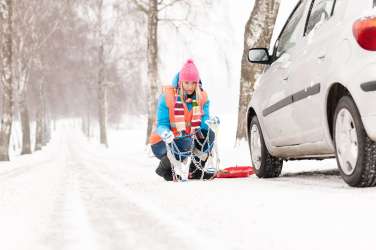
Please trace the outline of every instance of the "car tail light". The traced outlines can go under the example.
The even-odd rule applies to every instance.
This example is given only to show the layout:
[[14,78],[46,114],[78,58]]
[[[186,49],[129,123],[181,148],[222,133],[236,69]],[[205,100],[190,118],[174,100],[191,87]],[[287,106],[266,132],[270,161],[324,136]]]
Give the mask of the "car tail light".
[[363,49],[371,51],[376,51],[376,17],[366,17],[368,18],[363,18],[356,21],[353,26],[353,33],[358,43]]

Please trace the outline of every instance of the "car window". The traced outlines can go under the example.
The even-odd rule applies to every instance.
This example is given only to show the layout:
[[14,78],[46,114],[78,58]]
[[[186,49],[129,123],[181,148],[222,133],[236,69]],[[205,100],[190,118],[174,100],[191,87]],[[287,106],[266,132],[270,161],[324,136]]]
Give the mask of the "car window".
[[305,34],[309,34],[314,28],[317,24],[330,18],[331,17],[334,6],[336,0],[313,0],[311,6],[309,17],[306,28]]
[[294,47],[299,38],[303,36],[303,32],[300,33],[298,28],[303,16],[304,10],[304,5],[302,0],[295,9],[294,13],[292,14],[284,28],[277,42],[276,57],[278,58],[285,52],[290,48]]

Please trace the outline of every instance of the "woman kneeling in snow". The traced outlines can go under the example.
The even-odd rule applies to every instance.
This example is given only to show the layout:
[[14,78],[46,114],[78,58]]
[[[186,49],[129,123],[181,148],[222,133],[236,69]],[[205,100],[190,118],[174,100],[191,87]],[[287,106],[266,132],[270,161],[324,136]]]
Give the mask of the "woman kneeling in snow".
[[[155,172],[166,180],[171,181],[173,178],[171,163],[167,155],[167,149],[166,144],[174,142],[179,152],[190,152],[192,149],[192,137],[193,133],[199,140],[194,142],[192,153],[197,161],[201,163],[203,168],[208,158],[208,152],[212,147],[215,135],[208,127],[206,122],[209,118],[209,101],[206,93],[202,88],[198,70],[193,61],[188,60],[173,81],[172,86],[165,87],[159,99],[157,110],[157,121],[156,128],[150,138],[151,149],[154,154],[161,162]],[[202,171],[196,167],[192,161],[189,171],[190,171],[189,178],[194,179],[198,179],[202,177],[206,179],[212,178],[214,173],[204,172],[203,176]],[[175,154],[175,158],[181,161],[185,161],[187,157],[182,157]],[[195,152],[206,152],[202,155],[195,155]],[[204,140],[208,136],[208,140]]]

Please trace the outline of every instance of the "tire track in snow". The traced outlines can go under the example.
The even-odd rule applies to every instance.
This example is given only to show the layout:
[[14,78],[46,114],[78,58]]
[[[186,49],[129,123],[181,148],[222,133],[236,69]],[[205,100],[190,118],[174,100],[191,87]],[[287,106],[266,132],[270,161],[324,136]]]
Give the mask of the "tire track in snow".
[[[63,171],[61,162],[63,161],[64,155],[58,154],[56,149],[62,145],[59,143],[50,145],[46,151],[51,153],[41,161],[39,156],[33,157],[28,156],[10,163],[9,169],[17,166],[17,168],[3,175],[3,179],[0,190],[0,219],[1,223],[0,230],[2,236],[1,249],[15,249],[19,250],[28,249],[48,249],[46,245],[43,243],[43,239],[50,229],[48,226],[51,219],[51,214],[55,205],[55,198],[60,186]],[[29,163],[25,164],[26,160]]]
[[33,163],[33,165],[24,165],[11,170],[0,174],[0,181],[3,182],[8,181],[13,178],[23,175],[40,168],[46,167],[46,165],[51,165],[52,159],[50,159],[36,163]]
[[[46,159],[39,160],[36,155],[27,155],[23,157],[29,157],[29,161],[21,164],[17,163],[17,161],[8,163],[11,165],[16,165],[15,167],[9,168],[11,170],[7,170],[0,172],[0,181],[2,182],[7,181],[18,176],[23,175],[35,170],[47,166],[45,165],[50,165],[58,161],[59,157],[58,148],[62,146],[62,139],[63,138],[59,137],[49,144],[44,150],[53,148],[53,151],[49,153],[49,157]],[[37,154],[45,152],[41,151],[39,152],[33,152]],[[24,160],[26,159],[21,159]]]
[[[97,223],[112,223],[112,226],[119,229],[120,236],[114,232],[117,237],[121,237],[121,231],[124,235],[123,238],[113,238],[113,242],[107,242],[111,245],[111,249],[163,249],[170,248],[189,249],[220,248],[219,243],[203,237],[192,225],[184,224],[147,200],[126,186],[119,183],[110,174],[106,174],[95,168],[98,167],[102,169],[111,170],[109,166],[93,159],[82,161],[82,156],[77,154],[79,149],[72,146],[70,149],[73,160],[82,177],[82,182],[88,184],[93,183],[82,187],[85,193],[93,191],[94,183],[97,189],[95,193],[84,198],[87,207],[94,206],[98,207],[93,198],[101,199],[105,202],[110,202],[113,208],[118,210],[110,211],[110,204],[107,210],[102,207],[101,211],[105,211],[106,215],[111,221],[104,221],[98,218],[96,214],[98,211],[92,211],[92,216]],[[111,233],[94,222],[95,230],[105,238],[103,234]],[[116,243],[116,240],[128,245],[129,247]],[[105,194],[100,192],[105,192],[111,190],[110,194]],[[107,226],[107,230],[112,228]]]
[[75,164],[70,161],[67,145],[64,145],[62,151],[64,158],[62,162],[64,170],[61,177],[62,181],[56,196],[54,209],[50,214],[49,232],[43,237],[41,245],[48,246],[48,249],[61,250],[79,250],[84,249],[97,250],[96,238],[89,220],[86,209],[84,206],[79,188],[78,177],[74,170]]

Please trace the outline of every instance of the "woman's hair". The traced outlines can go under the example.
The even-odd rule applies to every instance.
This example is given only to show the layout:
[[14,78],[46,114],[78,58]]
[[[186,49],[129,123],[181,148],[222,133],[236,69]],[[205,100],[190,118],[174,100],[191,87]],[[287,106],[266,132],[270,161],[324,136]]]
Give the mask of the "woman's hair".
[[195,90],[197,103],[200,105],[201,103],[201,88],[199,83],[196,84],[196,88]]
[[[198,81],[196,84],[195,92],[196,100],[199,105],[201,104],[201,92],[202,90],[200,85]],[[180,97],[180,98],[184,104],[186,104],[184,96],[184,91],[182,82],[179,82],[178,87],[178,94]]]

